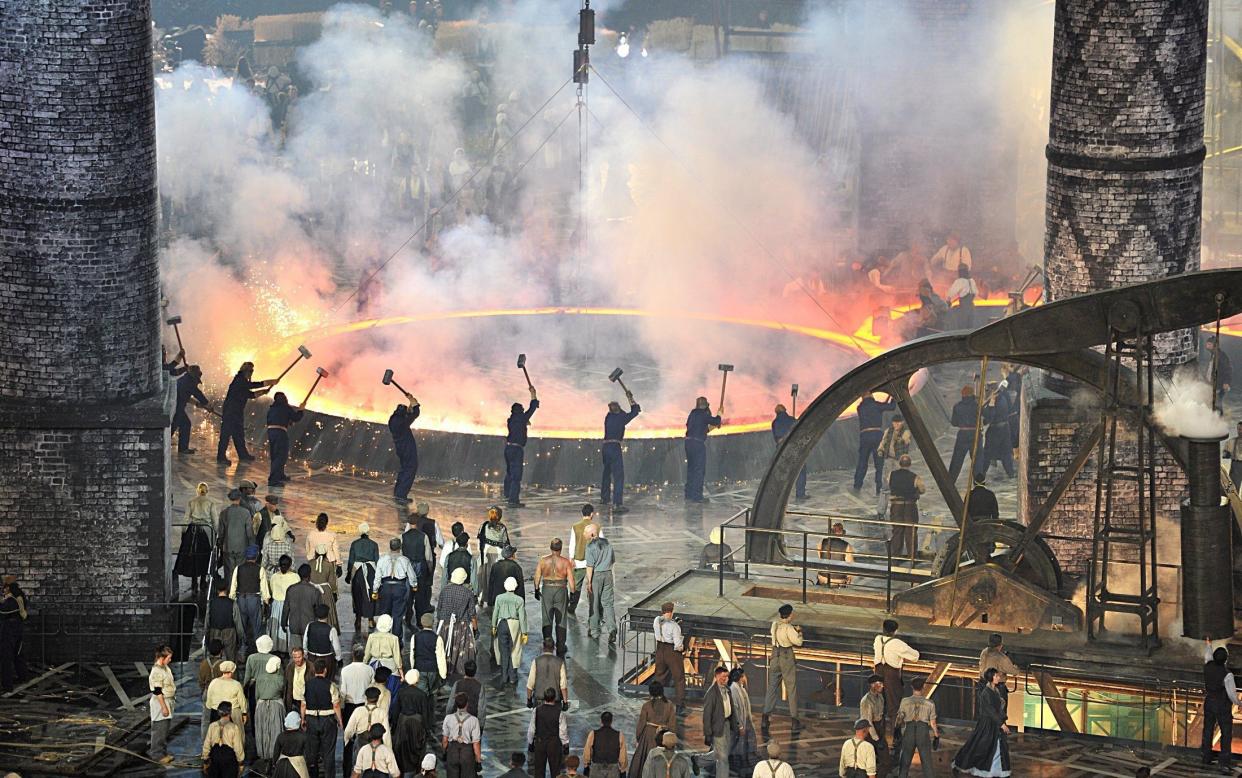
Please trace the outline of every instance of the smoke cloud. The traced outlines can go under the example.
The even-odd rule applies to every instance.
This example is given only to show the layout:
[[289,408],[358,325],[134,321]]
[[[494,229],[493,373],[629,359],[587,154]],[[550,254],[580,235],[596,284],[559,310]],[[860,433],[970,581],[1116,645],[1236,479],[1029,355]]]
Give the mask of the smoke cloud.
[[[602,30],[585,107],[579,110],[568,76],[578,2],[530,0],[481,25],[456,22],[434,41],[404,15],[344,4],[325,13],[320,40],[297,53],[297,68],[315,88],[290,103],[286,134],[273,128],[270,106],[258,95],[207,67],[189,63],[163,80],[157,96],[161,194],[175,233],[164,253],[170,312],[182,314],[190,359],[203,365],[209,389],[220,392],[242,360],[254,360],[261,378],[279,374],[303,341],[315,355],[280,386],[297,402],[321,365],[333,373],[317,390],[311,408],[381,420],[401,397],[378,381],[387,367],[423,401],[423,423],[441,428],[494,432],[527,389],[513,359],[524,351],[544,403],[533,432],[595,429],[608,399],[622,399],[606,374],[620,364],[645,411],[635,427],[678,427],[700,393],[718,403],[719,362],[734,363],[725,416],[758,423],[797,381],[805,403],[863,356],[849,339],[873,306],[848,283],[854,258],[858,135],[887,100],[867,79],[926,74],[928,92],[981,91],[985,100],[931,105],[915,121],[968,147],[987,136],[1018,131],[1047,69],[1012,66],[1051,35],[1030,34],[1030,9],[983,19],[972,52],[977,81],[954,85],[938,63],[944,54],[921,39],[917,19],[898,7],[863,15],[864,4],[806,21],[807,72],[847,65],[857,84],[824,92],[766,60],[735,57],[706,64],[666,50],[620,60]],[[547,307],[635,308],[662,314],[638,318],[556,315],[434,320],[456,312]],[[709,318],[788,322],[839,331],[839,346],[763,327],[708,322]],[[931,203],[910,202],[911,223],[925,229],[950,226]],[[830,292],[814,303],[792,279],[829,278]],[[324,329],[395,316],[416,321],[341,333]],[[579,114],[589,136],[582,200],[578,196]],[[1018,22],[1027,22],[1019,48],[999,46]],[[812,121],[835,102],[832,122]],[[944,172],[969,184],[971,170]]]
[[1193,368],[1185,367],[1176,371],[1164,397],[1158,398],[1153,407],[1153,415],[1157,424],[1169,435],[1208,440],[1228,437],[1229,425],[1221,413],[1212,409],[1213,388],[1196,374]]

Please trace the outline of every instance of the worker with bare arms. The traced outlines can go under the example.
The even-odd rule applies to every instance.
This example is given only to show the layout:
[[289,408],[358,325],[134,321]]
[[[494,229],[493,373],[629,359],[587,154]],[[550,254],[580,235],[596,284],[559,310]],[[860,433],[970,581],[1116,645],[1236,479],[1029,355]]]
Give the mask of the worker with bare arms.
[[534,597],[542,603],[542,632],[545,639],[552,638],[555,629],[558,656],[564,656],[566,652],[566,637],[567,631],[565,620],[570,596],[576,589],[573,578],[574,562],[561,555],[562,543],[561,538],[553,538],[550,545],[550,553],[542,557],[537,566],[534,579]]

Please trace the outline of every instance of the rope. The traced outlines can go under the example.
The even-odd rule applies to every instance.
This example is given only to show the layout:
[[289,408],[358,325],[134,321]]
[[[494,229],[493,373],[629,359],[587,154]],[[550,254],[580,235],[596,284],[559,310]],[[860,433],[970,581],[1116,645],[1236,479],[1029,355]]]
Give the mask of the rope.
[[[805,286],[800,279],[788,270],[775,255],[751,232],[742,216],[734,211],[718,198],[713,198],[715,204],[725,211],[732,221],[768,258],[776,266],[790,279],[795,283],[798,287],[826,317],[862,351],[867,353],[862,343],[852,334],[851,330],[834,317]],[[635,118],[639,123],[669,154],[685,173],[693,178],[693,172],[681,158],[599,72],[595,67],[591,66],[591,70],[617,99]]]
[[960,567],[969,518],[969,503],[975,481],[975,471],[985,398],[983,393],[986,386],[986,376],[988,368],[989,358],[985,356],[981,359],[978,384],[976,390],[976,397],[980,398],[976,412],[976,421],[969,461],[970,475],[963,505],[963,513],[959,533],[954,572],[951,605],[949,612],[949,624],[951,628],[956,618],[956,605]]
[[[418,229],[403,241],[383,262],[363,279],[353,291],[332,310],[333,315],[351,300],[403,250],[428,227],[431,222],[447,207],[453,203],[457,198],[481,173],[485,166],[479,165],[471,174],[449,197],[431,213]],[[572,80],[572,75],[551,95],[542,104],[515,132],[494,150],[493,156],[497,155],[511,144],[543,111],[552,101]]]

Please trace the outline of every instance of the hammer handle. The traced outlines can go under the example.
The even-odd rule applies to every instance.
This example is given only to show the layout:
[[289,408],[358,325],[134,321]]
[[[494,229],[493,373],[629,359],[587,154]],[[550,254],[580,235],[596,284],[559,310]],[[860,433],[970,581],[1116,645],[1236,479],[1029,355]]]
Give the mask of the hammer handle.
[[391,384],[404,394],[409,394],[401,385],[392,379]]
[[318,374],[317,377],[313,383],[310,389],[302,402],[300,407],[304,408],[323,376]]
[[179,349],[184,355],[184,348],[179,333],[179,325],[174,323],[174,330],[178,344]]
[[723,371],[721,395],[718,409],[721,413],[723,410],[727,381],[728,371]]
[[527,368],[523,364],[522,368],[525,378],[529,388],[533,389],[533,385],[531,382]]
[[[277,377],[276,382],[277,383],[300,362],[303,358],[300,352],[299,355],[291,365],[287,368]],[[274,382],[273,386],[276,384]]]
[[630,394],[629,391],[622,380],[618,376],[617,382],[621,387],[627,396],[627,398]]

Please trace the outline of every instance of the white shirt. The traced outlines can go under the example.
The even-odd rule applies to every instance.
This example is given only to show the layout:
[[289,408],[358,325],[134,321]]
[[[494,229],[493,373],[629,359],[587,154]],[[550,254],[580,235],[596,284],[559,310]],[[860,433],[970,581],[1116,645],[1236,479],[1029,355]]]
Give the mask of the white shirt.
[[417,577],[409,559],[399,553],[391,553],[381,557],[376,567],[376,573],[372,588],[372,592],[378,592],[382,584],[384,578],[395,578],[399,580],[405,580],[411,586],[416,583]]
[[968,278],[958,277],[950,286],[947,292],[946,301],[950,303],[963,297],[969,295],[973,295],[978,296],[979,292],[977,285],[973,278]]
[[765,759],[758,762],[755,767],[752,773],[752,778],[796,778],[791,765],[782,761]]
[[[149,700],[150,721],[159,721],[171,719],[171,714],[175,706],[176,685],[174,675],[169,667],[157,663],[153,664],[149,673],[149,691],[153,692]],[[158,687],[169,709],[169,715],[165,715],[154,692]],[[1232,675],[1227,679],[1232,682]]]
[[942,246],[932,258],[932,267],[942,267],[949,271],[957,272],[959,264],[968,268],[972,268],[972,256],[968,247],[961,245],[956,249],[950,249],[947,244]]
[[[438,675],[442,679],[447,679],[447,660],[444,641],[443,638],[438,636],[435,649]],[[409,660],[408,667],[415,668],[416,650],[416,646],[412,636],[409,641],[408,656]]]
[[859,741],[852,738],[843,744],[839,765],[839,776],[845,776],[846,768],[853,767],[861,768],[869,776],[875,776],[877,772],[874,746],[866,740]]
[[365,689],[372,684],[374,677],[374,669],[364,662],[354,661],[342,667],[341,672],[340,690],[344,702],[350,704],[365,704]]
[[[1232,705],[1236,707],[1242,705],[1237,694],[1236,682],[1232,672],[1227,672],[1223,682],[1226,693]],[[1210,644],[1205,644],[1204,653],[1204,658],[1205,662],[1212,662],[1214,650]]]
[[912,648],[899,638],[882,635],[877,635],[873,643],[874,657],[874,664],[885,664],[896,669],[901,669],[906,661],[917,661],[920,655],[918,651]]
[[394,754],[388,745],[382,743],[377,747],[373,747],[370,742],[359,748],[355,756],[353,775],[361,775],[365,770],[372,769],[387,773],[394,778],[400,778],[401,772]]
[[[584,569],[587,567],[585,559],[581,560],[575,559],[576,551],[577,537],[571,526],[569,533],[569,547],[566,556],[573,561],[575,569]],[[601,526],[598,537],[604,537],[604,531]]]
[[[338,630],[333,626],[330,630],[329,636],[333,652],[333,656],[340,662],[342,655]],[[309,628],[309,624],[303,633],[303,646],[308,645]],[[308,656],[315,656],[308,652],[307,653]]]
[[662,615],[655,618],[653,624],[653,629],[656,641],[666,643],[671,643],[676,651],[683,651],[683,635],[679,624],[673,618],[665,619]]
[[[569,739],[566,721],[566,716],[562,714],[558,719],[558,735],[561,742],[565,744],[569,744]],[[533,742],[535,733],[535,715],[538,710],[538,705],[534,710],[532,710],[527,733],[527,743]],[[549,703],[540,703],[541,706]]]
[[366,735],[374,724],[381,724],[384,728],[383,744],[391,748],[391,739],[388,724],[387,710],[378,704],[374,707],[365,705],[354,710],[351,715],[344,731],[344,742],[350,742],[356,735]]

